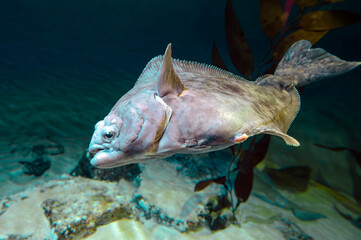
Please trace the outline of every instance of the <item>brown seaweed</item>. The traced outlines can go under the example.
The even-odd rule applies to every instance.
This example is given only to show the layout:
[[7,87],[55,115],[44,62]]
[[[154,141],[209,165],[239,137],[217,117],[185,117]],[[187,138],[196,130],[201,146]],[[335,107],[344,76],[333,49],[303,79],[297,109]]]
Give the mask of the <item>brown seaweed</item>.
[[212,53],[212,65],[213,65],[224,70],[228,71],[228,69],[221,56],[218,50],[215,42],[213,42]]
[[250,195],[253,185],[253,168],[252,155],[249,150],[245,150],[241,156],[241,157],[238,162],[238,172],[236,178],[234,182],[234,191],[237,198],[237,205],[240,205],[239,204],[247,201]]
[[[231,163],[229,167],[227,175],[219,177],[198,182],[195,187],[195,191],[201,191],[212,183],[220,184],[224,186],[231,196],[232,190],[237,198],[231,201],[234,203],[234,210],[242,203],[247,201],[251,193],[253,185],[253,168],[259,163],[263,160],[267,152],[270,139],[270,135],[264,135],[258,140],[254,136],[248,148],[244,148],[242,144],[235,146],[231,147],[233,158]],[[237,174],[235,179],[230,176],[234,173]]]
[[228,0],[226,4],[225,19],[226,38],[228,45],[228,51],[233,64],[236,68],[241,74],[250,78],[253,68],[254,61],[252,52],[250,48],[247,43],[245,35],[242,29],[240,24],[237,19],[235,12],[232,5],[231,0]]
[[327,31],[339,28],[356,23],[361,21],[361,16],[360,14],[339,10],[320,10],[318,11],[310,12],[306,14],[301,18],[299,26],[303,29],[310,31]]
[[318,4],[318,0],[297,0],[295,1],[298,6],[299,6],[301,11],[305,10],[304,9],[304,8],[316,6]]
[[[286,51],[294,42],[305,39],[314,44],[324,37],[330,30],[350,25],[361,21],[361,15],[356,13],[334,9],[332,10],[324,10],[320,8],[326,5],[331,6],[335,3],[343,1],[341,0],[326,0],[322,1],[314,0],[296,0],[295,2],[299,7],[296,15],[290,20],[289,15],[290,9],[283,9],[281,0],[260,0],[260,10],[259,8],[261,26],[265,34],[270,39],[271,47],[266,52],[258,69],[254,72],[257,77],[265,73],[272,73],[276,64],[283,56]],[[226,4],[226,12],[225,16],[226,24],[226,35],[229,52],[232,62],[240,73],[248,77],[252,72],[254,58],[251,50],[248,45],[240,23],[237,22],[236,15],[230,0]],[[264,69],[267,65],[268,69]]]
[[224,176],[221,177],[213,179],[210,179],[198,182],[195,186],[195,187],[194,191],[197,192],[202,190],[209,186],[211,183],[215,183],[223,185],[226,183],[226,177]]
[[260,0],[260,9],[259,11],[260,15],[260,19],[263,30],[267,37],[269,37],[272,43],[277,34],[281,31],[283,23],[283,11],[282,7],[281,0]]

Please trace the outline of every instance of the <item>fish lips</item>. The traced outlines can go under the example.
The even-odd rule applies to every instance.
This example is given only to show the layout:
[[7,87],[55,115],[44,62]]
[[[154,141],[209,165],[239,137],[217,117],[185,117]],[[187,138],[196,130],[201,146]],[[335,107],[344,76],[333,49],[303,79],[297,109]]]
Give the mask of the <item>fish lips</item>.
[[88,153],[88,158],[93,166],[99,168],[110,168],[114,167],[119,166],[119,163],[122,156],[122,152],[114,150],[110,150],[105,148],[101,145],[96,144],[92,144],[89,148]]
[[117,149],[114,149],[110,150],[106,148],[101,145],[96,144],[92,144],[89,148],[88,153],[88,160],[89,158],[91,164],[95,167],[103,169],[109,168],[113,168],[138,162],[140,162],[132,158],[130,158],[123,152]]
[[95,144],[91,144],[88,149],[87,154],[88,159],[90,160],[98,153],[106,149],[104,148],[106,147],[101,146],[103,145]]

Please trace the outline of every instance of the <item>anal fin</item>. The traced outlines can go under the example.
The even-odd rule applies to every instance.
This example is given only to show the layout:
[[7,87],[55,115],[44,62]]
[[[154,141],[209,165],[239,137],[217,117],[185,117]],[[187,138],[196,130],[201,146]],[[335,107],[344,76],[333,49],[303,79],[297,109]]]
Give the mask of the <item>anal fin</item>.
[[287,145],[294,146],[300,146],[300,143],[294,138],[286,134],[281,132],[274,129],[269,129],[264,131],[261,133],[265,133],[278,136],[283,138],[283,139],[286,143]]

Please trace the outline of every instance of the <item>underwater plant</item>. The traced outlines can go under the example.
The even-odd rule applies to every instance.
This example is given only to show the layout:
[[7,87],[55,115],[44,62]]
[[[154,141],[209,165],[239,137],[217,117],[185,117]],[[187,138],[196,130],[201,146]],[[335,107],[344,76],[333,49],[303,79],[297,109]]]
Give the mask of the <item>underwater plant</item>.
[[[253,184],[253,168],[263,160],[267,152],[269,144],[270,139],[270,135],[263,135],[257,142],[254,136],[250,144],[247,149],[243,148],[243,144],[239,144],[231,147],[231,149],[233,156],[231,163],[229,166],[227,174],[223,176],[199,182],[195,186],[195,192],[202,190],[212,183],[220,184],[224,186],[228,193],[231,199],[231,203],[234,211],[242,203],[246,202],[250,196]],[[235,195],[237,199],[233,199],[233,195]],[[235,174],[237,177],[230,176]]]
[[[227,0],[225,11],[225,27],[228,52],[231,59],[232,63],[239,73],[251,80],[253,75],[255,78],[264,74],[273,73],[278,63],[292,44],[303,39],[308,40],[313,45],[323,38],[326,34],[335,29],[347,26],[361,21],[361,15],[356,13],[340,10],[324,10],[325,7],[330,8],[335,3],[341,2],[344,0],[285,0],[284,7],[281,0],[260,0],[260,7],[259,12],[261,25],[265,35],[269,39],[270,47],[264,55],[258,68],[254,70],[254,57],[252,51],[247,42],[246,36],[236,16],[231,0]],[[226,65],[222,59],[215,43],[213,43],[212,58],[212,65],[216,66],[227,71]],[[291,10],[294,10],[294,14],[291,14]]]

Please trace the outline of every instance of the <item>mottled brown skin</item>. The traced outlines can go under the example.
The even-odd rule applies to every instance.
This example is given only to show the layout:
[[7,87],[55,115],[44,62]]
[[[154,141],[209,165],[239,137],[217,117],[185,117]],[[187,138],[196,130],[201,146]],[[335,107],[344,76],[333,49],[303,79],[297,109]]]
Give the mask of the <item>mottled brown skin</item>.
[[97,123],[89,148],[90,152],[95,155],[91,161],[95,167],[108,168],[160,158],[168,157],[176,153],[203,153],[222,149],[243,141],[256,134],[265,133],[282,137],[288,145],[299,146],[297,141],[286,133],[297,113],[300,105],[300,100],[295,86],[302,86],[319,79],[343,73],[361,64],[357,62],[346,62],[320,49],[311,49],[311,44],[307,41],[303,40],[294,44],[281,61],[274,75],[267,75],[252,82],[248,81],[243,78],[211,66],[171,59],[171,50],[169,45],[164,56],[157,57],[149,62],[133,88],[118,101],[105,119]]
[[162,152],[173,149],[178,149],[185,153],[194,152],[196,151],[183,146],[190,142],[187,146],[200,145],[193,148],[195,149],[199,148],[200,153],[203,146],[209,146],[215,150],[225,148],[234,144],[233,139],[238,134],[246,133],[249,137],[261,132],[268,126],[276,122],[277,124],[282,126],[282,130],[287,130],[290,123],[289,119],[295,117],[295,112],[291,113],[292,117],[286,116],[279,116],[280,111],[288,107],[298,110],[299,104],[298,95],[294,92],[293,94],[286,90],[273,87],[258,86],[251,82],[245,80],[237,79],[216,78],[200,76],[196,78],[190,78],[180,73],[179,76],[186,89],[179,97],[167,97],[163,100],[173,109],[177,109],[173,114],[172,119],[159,144],[158,150]]

